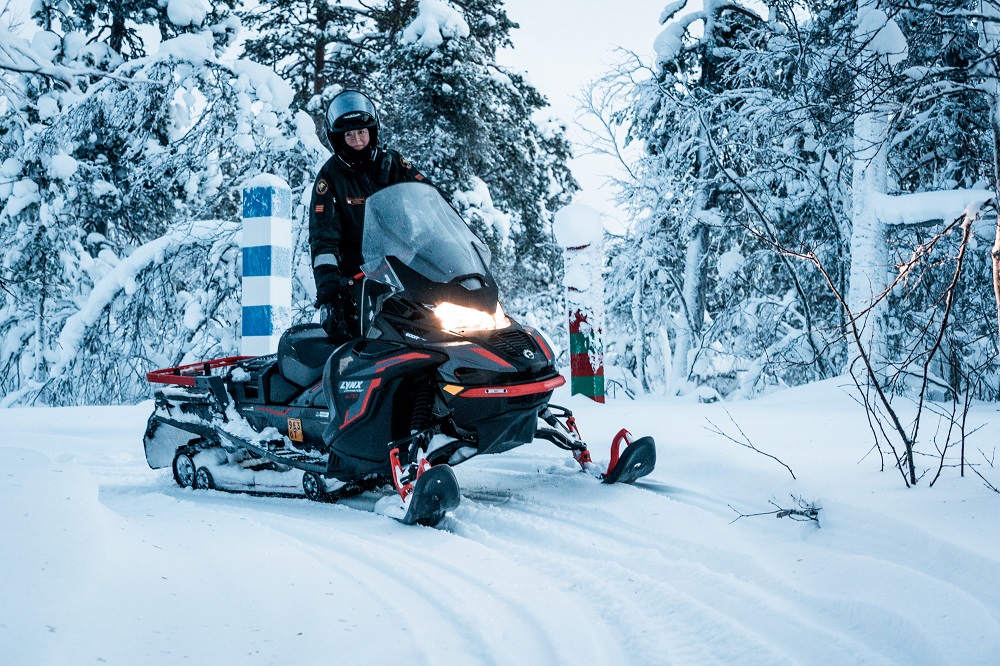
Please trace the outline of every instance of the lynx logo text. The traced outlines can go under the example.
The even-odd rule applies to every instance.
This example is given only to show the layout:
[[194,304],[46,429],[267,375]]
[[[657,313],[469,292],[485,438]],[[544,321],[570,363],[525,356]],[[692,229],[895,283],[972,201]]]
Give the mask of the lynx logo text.
[[361,381],[341,381],[339,387],[339,392],[344,393],[353,393],[361,391],[365,382]]

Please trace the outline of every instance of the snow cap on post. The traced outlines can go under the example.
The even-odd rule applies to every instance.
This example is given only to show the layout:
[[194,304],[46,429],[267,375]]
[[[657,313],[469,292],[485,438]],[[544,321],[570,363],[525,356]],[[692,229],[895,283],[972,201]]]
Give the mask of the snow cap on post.
[[591,207],[580,204],[571,204],[557,211],[553,223],[553,231],[558,242],[564,249],[565,284],[569,318],[571,373],[571,393],[584,395],[601,404],[605,401],[602,330],[603,326],[604,298],[602,274],[603,262],[603,224],[600,214]]
[[553,231],[560,246],[566,249],[583,248],[603,240],[603,223],[600,215],[595,209],[583,204],[570,204],[560,209],[555,215],[553,223]]
[[276,353],[280,335],[290,324],[291,302],[291,190],[283,180],[274,176],[262,175],[250,180],[243,189],[242,280],[242,300],[241,355],[258,356]]

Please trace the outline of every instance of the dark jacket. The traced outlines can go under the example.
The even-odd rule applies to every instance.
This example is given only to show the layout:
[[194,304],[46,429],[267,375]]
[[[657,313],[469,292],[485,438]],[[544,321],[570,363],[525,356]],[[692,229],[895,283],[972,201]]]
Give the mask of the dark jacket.
[[338,266],[341,276],[352,277],[359,272],[362,261],[361,249],[365,201],[368,196],[387,186],[401,182],[421,181],[429,182],[410,162],[394,151],[376,148],[368,160],[353,168],[336,155],[330,158],[321,169],[314,186],[310,208],[309,238],[313,269],[323,266]]

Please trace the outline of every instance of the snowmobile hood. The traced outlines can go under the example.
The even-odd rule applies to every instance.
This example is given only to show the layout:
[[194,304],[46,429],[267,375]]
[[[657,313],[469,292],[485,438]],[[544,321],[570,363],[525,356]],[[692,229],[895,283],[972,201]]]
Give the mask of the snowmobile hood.
[[458,213],[442,197],[436,188],[427,184],[413,182],[393,185],[374,193],[366,202],[362,251],[364,262],[361,268],[367,277],[406,292],[413,301],[431,305],[446,301],[493,313],[498,301],[498,290],[489,269],[491,254],[485,243],[475,235]]

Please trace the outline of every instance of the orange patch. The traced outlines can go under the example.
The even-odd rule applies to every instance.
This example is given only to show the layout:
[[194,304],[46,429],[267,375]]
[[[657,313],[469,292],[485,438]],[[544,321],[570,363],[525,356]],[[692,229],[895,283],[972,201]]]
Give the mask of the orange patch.
[[296,418],[287,418],[288,428],[288,436],[290,440],[297,442],[302,442],[304,438],[301,419]]

